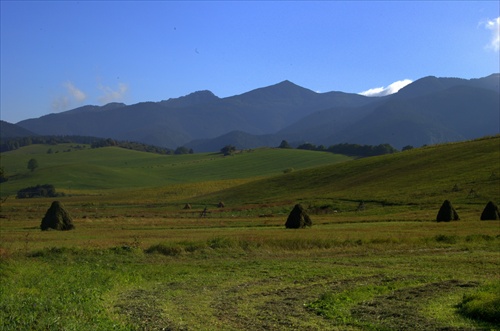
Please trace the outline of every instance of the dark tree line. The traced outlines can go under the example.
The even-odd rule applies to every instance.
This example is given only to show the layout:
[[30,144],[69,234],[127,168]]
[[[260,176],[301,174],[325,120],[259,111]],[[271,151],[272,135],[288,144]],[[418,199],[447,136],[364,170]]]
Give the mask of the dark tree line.
[[30,187],[24,188],[18,191],[16,197],[19,199],[27,198],[46,197],[55,197],[60,196],[56,191],[54,186],[50,184],[46,184],[42,185],[38,185]]
[[65,143],[71,143],[90,144],[99,138],[92,137],[78,136],[33,136],[29,137],[24,137],[8,138],[0,140],[0,152],[4,152],[18,149],[22,147],[28,146],[34,144],[44,144],[53,145]]
[[[395,153],[399,151],[388,144],[372,145],[368,145],[350,144],[346,143],[338,144],[327,147],[323,145],[316,146],[316,145],[309,143],[303,143],[296,148],[298,149],[329,152],[337,154],[341,154],[349,156],[360,157],[365,157],[372,156]],[[291,148],[290,144],[285,140],[283,140],[278,148]]]
[[399,151],[393,147],[389,144],[382,144],[374,146],[370,145],[366,145],[350,144],[345,143],[343,144],[339,144],[331,146],[327,149],[327,151],[338,154],[342,154],[350,156],[359,156],[364,157],[380,155],[395,153]]
[[0,152],[4,152],[18,149],[22,147],[34,144],[44,144],[53,145],[67,143],[87,144],[94,148],[113,146],[134,150],[159,154],[172,154],[173,152],[171,149],[134,142],[124,141],[119,141],[111,139],[100,138],[84,136],[33,136],[29,137],[8,138],[0,141]]

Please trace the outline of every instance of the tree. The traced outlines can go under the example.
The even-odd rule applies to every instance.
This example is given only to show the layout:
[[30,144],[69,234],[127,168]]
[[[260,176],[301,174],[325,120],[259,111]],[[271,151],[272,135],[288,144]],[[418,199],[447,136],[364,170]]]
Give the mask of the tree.
[[178,155],[183,154],[187,154],[191,153],[192,155],[192,148],[191,150],[186,147],[182,146],[180,147],[178,147],[174,152],[174,154]]
[[226,156],[231,155],[236,151],[236,147],[232,145],[226,145],[220,150],[223,155]]
[[7,180],[7,178],[5,172],[4,167],[0,167],[0,183],[8,181]]
[[278,148],[287,149],[291,148],[290,144],[285,140],[281,140],[283,141],[281,142]]
[[32,173],[37,167],[38,169],[38,163],[36,159],[33,158],[28,161],[27,167]]
[[410,145],[407,145],[403,147],[402,150],[403,151],[410,150],[414,148],[414,147]]

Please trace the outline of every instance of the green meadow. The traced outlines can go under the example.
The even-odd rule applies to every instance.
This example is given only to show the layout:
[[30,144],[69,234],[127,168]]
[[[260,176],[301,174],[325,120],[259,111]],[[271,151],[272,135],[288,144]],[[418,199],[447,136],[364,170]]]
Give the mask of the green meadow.
[[[270,148],[242,151],[226,158],[220,154],[158,155],[110,147],[97,149],[74,145],[33,145],[0,155],[8,181],[1,183],[0,254],[0,330],[500,330],[500,220],[480,221],[480,214],[488,201],[500,204],[500,135],[476,140],[417,148],[389,155],[356,159],[330,153]],[[40,222],[52,201],[60,200],[73,218],[74,231],[40,231]],[[15,199],[17,190],[39,184],[52,184],[62,196],[54,198]],[[304,229],[284,229],[288,214],[297,202],[305,208],[314,225]],[[445,199],[451,201],[461,220],[436,223],[437,212]],[[26,166],[31,157],[40,165],[32,172]]]
[[[141,152],[114,147],[92,149],[84,145],[62,144],[57,146],[46,145],[33,145],[10,152],[2,153],[2,164],[7,174],[14,178],[2,184],[2,195],[13,195],[22,187],[48,183],[52,184],[59,190],[68,194],[93,193],[105,190],[150,188],[182,183],[194,183],[232,179],[242,179],[278,175],[289,169],[297,170],[346,161],[352,159],[346,156],[300,150],[274,149],[268,148],[241,151],[231,156],[224,156],[218,153],[207,154],[163,155]],[[32,157],[37,160],[39,167],[32,174],[27,168],[27,163]]]

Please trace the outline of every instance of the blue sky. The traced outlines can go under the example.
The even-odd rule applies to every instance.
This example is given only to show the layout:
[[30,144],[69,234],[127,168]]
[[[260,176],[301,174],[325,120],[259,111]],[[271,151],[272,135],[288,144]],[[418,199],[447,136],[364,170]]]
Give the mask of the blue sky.
[[287,80],[318,92],[339,91],[357,93],[365,92],[384,93],[393,92],[408,82],[430,75],[444,77],[477,78],[500,72],[498,35],[500,11],[498,1],[361,1],[279,2],[263,1],[234,2],[112,1],[73,2],[69,1],[1,1],[1,109],[1,119],[12,123],[89,104],[100,105],[115,101],[130,104],[146,101],[158,101],[185,95],[198,90],[210,90],[219,97],[227,97]]

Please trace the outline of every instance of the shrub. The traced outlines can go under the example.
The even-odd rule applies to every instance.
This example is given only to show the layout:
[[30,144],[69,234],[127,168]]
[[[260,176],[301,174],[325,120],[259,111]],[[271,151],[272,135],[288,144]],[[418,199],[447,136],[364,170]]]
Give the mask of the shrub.
[[457,236],[440,234],[435,236],[435,241],[438,242],[442,243],[453,244],[457,243]]
[[37,167],[38,169],[38,163],[36,159],[33,158],[28,161],[27,167],[32,173]]
[[183,253],[184,250],[181,246],[172,244],[164,243],[160,244],[154,245],[145,250],[146,253],[158,253],[167,256],[177,256]]
[[3,167],[0,167],[0,183],[5,182],[8,180]]
[[495,239],[494,237],[488,235],[480,234],[472,234],[465,237],[466,242],[487,241],[491,241]]
[[279,146],[278,148],[287,149],[292,148],[289,143],[285,140],[282,140],[282,141]]
[[206,247],[205,243],[201,242],[183,242],[179,243],[182,244],[186,252],[192,253],[196,251],[200,251],[206,248]]
[[19,199],[25,198],[46,197],[56,197],[61,195],[62,194],[57,194],[54,186],[50,184],[45,184],[43,185],[38,185],[31,187],[24,188],[18,191],[16,197]]
[[225,145],[220,151],[224,156],[228,156],[233,154],[236,150],[236,147],[232,145]]
[[230,238],[226,237],[216,237],[209,240],[208,241],[208,247],[213,248],[211,249],[231,248],[236,246],[237,242],[234,240]]

